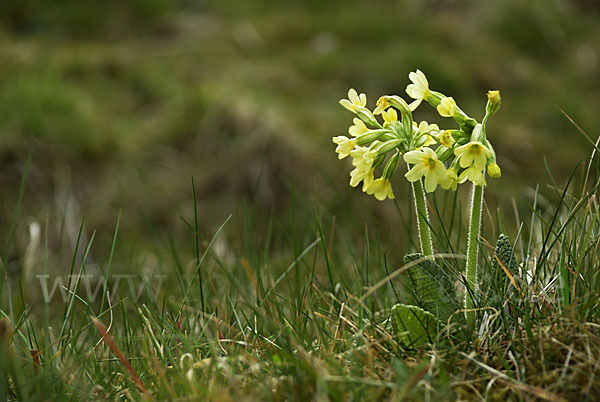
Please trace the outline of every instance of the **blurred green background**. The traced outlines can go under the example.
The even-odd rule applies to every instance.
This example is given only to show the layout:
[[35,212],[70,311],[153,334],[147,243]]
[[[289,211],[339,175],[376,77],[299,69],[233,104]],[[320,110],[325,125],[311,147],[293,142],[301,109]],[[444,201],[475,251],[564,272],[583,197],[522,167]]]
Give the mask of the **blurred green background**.
[[[158,254],[183,238],[192,241],[188,227],[178,218],[193,219],[191,175],[195,182],[202,239],[208,239],[229,214],[234,213],[234,235],[258,244],[274,230],[282,229],[288,239],[314,232],[313,207],[360,239],[366,222],[403,253],[411,241],[389,233],[402,222],[400,213],[410,207],[408,186],[400,173],[393,183],[399,204],[380,202],[348,186],[349,160],[338,161],[330,137],[345,134],[353,116],[337,104],[351,86],[367,94],[370,108],[381,94],[404,94],[408,73],[418,68],[426,73],[433,88],[454,97],[468,114],[481,119],[488,89],[502,90],[503,107],[490,123],[487,134],[495,146],[504,176],[490,182],[487,198],[489,208],[511,211],[512,196],[520,207],[532,204],[532,188],[550,183],[543,158],[560,184],[564,182],[574,167],[592,153],[589,143],[557,108],[562,108],[593,140],[598,136],[600,95],[600,13],[597,1],[457,0],[352,1],[114,0],[24,0],[0,2],[0,226],[7,228],[17,201],[19,185],[29,151],[32,157],[14,251],[18,255],[27,242],[27,223],[34,219],[43,223],[48,215],[51,249],[58,249],[65,233],[72,239],[83,216],[88,230],[98,229],[99,250],[108,250],[119,209],[122,213],[119,251],[132,256]],[[426,106],[416,113],[416,118],[443,122]],[[467,201],[467,187],[459,195]]]

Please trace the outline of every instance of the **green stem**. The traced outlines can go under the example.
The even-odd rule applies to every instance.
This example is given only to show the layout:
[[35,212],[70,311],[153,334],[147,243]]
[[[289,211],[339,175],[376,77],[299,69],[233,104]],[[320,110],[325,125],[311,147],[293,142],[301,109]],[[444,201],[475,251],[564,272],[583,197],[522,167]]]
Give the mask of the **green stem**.
[[[467,288],[465,292],[465,310],[471,310],[475,308],[474,298],[476,290],[477,276],[478,252],[478,239],[480,234],[482,213],[483,193],[483,186],[474,184],[473,187],[470,220],[468,238],[466,268],[465,273],[467,284]],[[465,314],[467,322],[470,326],[474,324],[475,320],[475,311],[466,311]]]
[[427,208],[424,190],[421,180],[419,180],[412,183],[413,194],[415,203],[419,236],[421,251],[424,256],[432,256],[433,252],[432,239],[430,230],[428,210]]

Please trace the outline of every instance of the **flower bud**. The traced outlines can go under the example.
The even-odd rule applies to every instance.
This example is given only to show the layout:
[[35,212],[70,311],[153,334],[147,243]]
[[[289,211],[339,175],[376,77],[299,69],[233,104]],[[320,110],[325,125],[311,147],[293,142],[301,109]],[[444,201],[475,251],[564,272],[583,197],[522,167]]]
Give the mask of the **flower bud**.
[[405,100],[398,96],[394,95],[395,96],[386,96],[387,100],[389,104],[397,109],[403,114],[407,113],[411,113],[408,105]]
[[[384,137],[386,133],[390,133],[390,131],[385,129],[378,129],[376,130],[370,130],[365,133],[355,137],[356,143],[358,145],[364,145],[369,144]],[[388,134],[388,139],[392,139],[392,136]]]
[[404,141],[401,139],[392,139],[394,140],[387,141],[383,143],[374,150],[378,155],[385,154],[390,151],[394,149]]
[[389,180],[393,175],[394,174],[399,162],[400,158],[400,152],[397,152],[391,157],[384,168],[383,177]]
[[443,162],[444,162],[454,155],[453,150],[453,148],[442,145],[436,149],[436,153],[439,160]]
[[487,165],[487,171],[490,177],[495,178],[499,178],[501,175],[501,170],[497,163],[493,162],[492,163]]
[[491,116],[497,112],[501,105],[501,100],[500,91],[496,90],[490,90],[487,94],[488,98],[488,102],[486,106],[486,115],[487,117]]
[[382,128],[381,127],[381,126],[377,120],[375,118],[373,114],[370,110],[365,107],[357,107],[356,112],[358,117],[364,122],[372,127]]

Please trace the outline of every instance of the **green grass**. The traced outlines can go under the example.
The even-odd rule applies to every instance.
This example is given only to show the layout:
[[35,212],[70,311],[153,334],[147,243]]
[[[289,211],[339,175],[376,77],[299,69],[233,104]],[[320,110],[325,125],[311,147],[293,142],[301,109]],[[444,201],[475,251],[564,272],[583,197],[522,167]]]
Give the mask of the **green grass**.
[[[334,215],[294,200],[294,226],[272,219],[266,231],[255,230],[252,211],[242,208],[226,219],[212,237],[203,238],[193,215],[181,216],[180,225],[187,228],[189,241],[180,245],[169,241],[133,269],[168,276],[156,295],[157,281],[141,291],[138,301],[124,282],[115,294],[113,273],[124,272],[131,261],[116,259],[127,240],[119,237],[117,216],[111,248],[96,250],[95,233],[86,237],[81,223],[70,270],[76,291],[63,300],[56,296],[49,304],[40,299],[40,283],[25,269],[23,260],[2,259],[5,273],[16,264],[22,269],[10,275],[3,298],[1,340],[2,396],[11,400],[48,399],[220,399],[302,400],[313,399],[428,399],[551,400],[592,399],[600,390],[600,369],[596,361],[600,348],[598,249],[600,242],[599,208],[595,195],[599,184],[597,162],[590,162],[588,181],[584,181],[588,166],[580,166],[566,183],[553,185],[535,195],[529,210],[518,213],[518,233],[509,233],[520,267],[512,266],[512,282],[495,263],[491,246],[508,219],[494,213],[484,216],[485,238],[480,241],[483,283],[474,291],[479,324],[473,332],[463,331],[459,337],[441,330],[437,339],[417,349],[402,346],[388,321],[391,305],[412,300],[398,255],[388,238],[366,226],[363,241],[338,228]],[[459,293],[464,292],[462,273],[466,232],[458,204],[452,204],[453,193],[445,193],[433,201],[435,250],[452,253],[439,261],[454,278]],[[37,265],[53,275],[60,274],[55,263],[70,247],[48,250],[55,221],[47,221],[40,244]],[[107,288],[115,299],[91,298],[84,285],[86,274],[104,276],[112,279]],[[414,237],[407,224],[398,226],[397,231]],[[143,279],[140,271],[133,280],[136,290]]]

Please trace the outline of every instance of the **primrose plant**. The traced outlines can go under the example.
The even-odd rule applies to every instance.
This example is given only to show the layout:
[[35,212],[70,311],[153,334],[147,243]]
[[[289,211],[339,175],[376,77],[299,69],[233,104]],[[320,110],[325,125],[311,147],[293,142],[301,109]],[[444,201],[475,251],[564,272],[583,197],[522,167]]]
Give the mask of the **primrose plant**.
[[[410,277],[418,300],[418,294],[427,292],[422,287],[433,286],[442,292],[434,310],[431,300],[421,301],[420,323],[429,321],[424,314],[429,314],[437,322],[445,317],[445,313],[440,316],[439,307],[455,297],[450,281],[440,282],[441,269],[435,262],[426,198],[426,193],[432,193],[439,187],[445,190],[456,191],[458,185],[469,182],[473,185],[465,273],[467,287],[464,304],[465,318],[470,325],[474,323],[474,292],[477,282],[478,238],[480,233],[483,197],[483,189],[487,185],[486,174],[493,178],[501,177],[501,170],[497,163],[494,149],[486,135],[486,125],[489,118],[499,110],[501,102],[499,91],[488,91],[484,117],[480,122],[469,116],[459,107],[454,99],[431,89],[424,73],[418,70],[409,74],[410,83],[405,91],[413,100],[410,104],[398,95],[386,95],[379,98],[373,111],[367,108],[366,95],[353,89],[348,90],[348,99],[340,99],[340,104],[354,114],[353,124],[348,130],[349,136],[337,136],[333,138],[339,159],[351,156],[353,169],[350,173],[350,186],[355,187],[362,183],[362,190],[380,200],[395,199],[390,180],[395,174],[402,159],[407,165],[407,171],[404,176],[411,184],[417,218],[417,227],[422,255],[420,260],[415,255],[407,256],[407,262],[418,267]],[[424,121],[414,122],[413,113],[424,101],[436,109],[440,116],[452,119],[454,128],[441,128],[436,124]],[[424,275],[436,282],[424,283],[420,280]],[[405,331],[410,333],[410,325],[399,323]],[[404,306],[410,308],[414,317],[417,306]],[[427,264],[417,263],[426,260]]]

